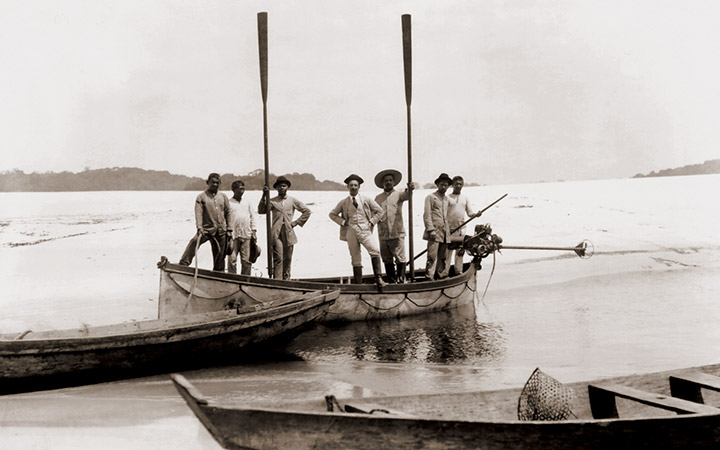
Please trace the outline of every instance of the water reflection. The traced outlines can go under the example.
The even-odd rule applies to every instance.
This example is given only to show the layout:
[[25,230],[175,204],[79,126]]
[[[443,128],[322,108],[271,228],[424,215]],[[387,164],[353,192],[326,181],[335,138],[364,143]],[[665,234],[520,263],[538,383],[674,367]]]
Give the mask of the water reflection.
[[475,364],[502,359],[505,351],[504,342],[504,332],[501,324],[478,323],[474,309],[470,304],[471,307],[414,317],[406,317],[401,320],[390,320],[320,325],[302,334],[287,347],[286,351],[293,353],[309,361],[320,361],[340,363],[346,361],[424,362],[446,364]]

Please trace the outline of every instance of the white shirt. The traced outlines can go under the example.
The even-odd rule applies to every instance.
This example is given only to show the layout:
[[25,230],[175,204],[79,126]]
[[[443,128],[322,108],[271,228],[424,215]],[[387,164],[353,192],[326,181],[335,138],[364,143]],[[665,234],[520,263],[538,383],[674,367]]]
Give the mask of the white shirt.
[[233,238],[238,238],[249,239],[252,235],[252,231],[256,231],[256,219],[255,214],[249,202],[245,199],[237,200],[234,197],[229,199],[229,228],[233,233]]

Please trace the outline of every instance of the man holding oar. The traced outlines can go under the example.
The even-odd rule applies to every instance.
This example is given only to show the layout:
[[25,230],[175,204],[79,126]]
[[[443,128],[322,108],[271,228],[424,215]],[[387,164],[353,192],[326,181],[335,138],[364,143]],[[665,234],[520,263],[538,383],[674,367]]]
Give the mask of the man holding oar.
[[208,188],[197,196],[195,203],[195,216],[197,232],[188,244],[178,264],[188,266],[196,255],[197,250],[201,244],[209,240],[211,244],[214,262],[213,270],[224,272],[227,234],[227,227],[229,212],[229,201],[226,195],[218,190],[221,183],[220,175],[216,173],[210,173],[206,182]]
[[367,251],[370,256],[374,275],[378,288],[382,288],[385,284],[381,277],[380,258],[380,252],[373,238],[373,229],[383,216],[383,210],[373,199],[359,194],[360,185],[365,181],[357,174],[352,174],[344,180],[350,195],[338,203],[329,214],[330,219],[340,225],[340,240],[347,242],[353,269],[354,284],[362,284],[362,265],[361,244]]
[[[448,196],[449,201],[448,218],[451,234],[451,241],[455,244],[462,244],[465,226],[465,213],[470,218],[475,218],[480,216],[482,212],[473,212],[470,202],[467,196],[461,194],[464,183],[463,177],[458,175],[452,178],[452,191]],[[448,259],[446,265],[448,267],[454,266],[456,275],[462,273],[464,252],[461,247],[456,250],[448,249]],[[454,264],[452,258],[454,251],[455,255]]]
[[[293,249],[298,240],[293,228],[297,226],[304,226],[311,214],[311,210],[302,202],[288,195],[287,192],[291,185],[290,180],[283,176],[279,176],[272,187],[277,190],[278,196],[269,199],[269,189],[266,185],[263,189],[263,195],[258,206],[258,214],[268,214],[268,206],[272,213],[271,242],[273,246],[273,278],[290,279]],[[301,215],[298,219],[293,220],[295,211],[299,211]]]
[[430,280],[434,279],[436,275],[439,280],[448,276],[449,268],[447,264],[448,254],[448,247],[451,239],[450,228],[448,218],[449,202],[446,192],[453,180],[445,173],[441,173],[435,181],[438,190],[428,195],[425,200],[423,219],[425,227],[423,239],[427,240],[427,256],[426,265],[427,275]]
[[385,267],[387,276],[391,282],[404,283],[405,279],[406,256],[405,251],[405,231],[402,212],[403,203],[409,199],[409,190],[414,189],[411,182],[404,191],[397,191],[393,188],[403,179],[401,173],[393,169],[387,169],[378,173],[374,180],[377,187],[384,191],[376,196],[375,200],[383,210],[383,218],[378,224],[378,233],[381,257]]

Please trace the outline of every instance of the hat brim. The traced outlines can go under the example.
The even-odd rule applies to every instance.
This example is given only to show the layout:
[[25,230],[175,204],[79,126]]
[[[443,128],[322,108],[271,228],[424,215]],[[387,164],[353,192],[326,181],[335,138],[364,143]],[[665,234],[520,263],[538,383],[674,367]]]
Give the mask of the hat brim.
[[351,177],[347,177],[344,181],[345,184],[347,184],[351,181],[356,180],[354,181],[358,181],[359,184],[363,184],[364,182],[364,181],[361,177],[357,176],[349,176]]
[[279,184],[283,183],[287,184],[288,187],[291,187],[291,183],[289,180],[285,179],[281,180],[277,180],[273,185],[273,188],[276,189]]
[[440,177],[435,180],[434,184],[437,186],[439,182],[444,180],[448,182],[448,184],[452,184],[452,178],[448,177]]
[[398,171],[394,169],[387,169],[380,172],[375,176],[374,181],[377,187],[382,189],[384,188],[383,183],[383,179],[388,175],[392,175],[394,179],[394,187],[400,182],[402,178],[402,174]]

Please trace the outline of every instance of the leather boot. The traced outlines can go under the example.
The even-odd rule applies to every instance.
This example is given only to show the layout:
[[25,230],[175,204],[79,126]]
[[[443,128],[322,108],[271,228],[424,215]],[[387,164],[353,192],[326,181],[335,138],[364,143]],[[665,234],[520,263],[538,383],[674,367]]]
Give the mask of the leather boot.
[[395,270],[395,265],[392,263],[385,263],[384,265],[386,270],[386,274],[388,279],[388,282],[392,283],[396,283],[397,282]]
[[402,284],[406,283],[405,276],[406,263],[397,262],[397,282],[398,284]]
[[362,266],[358,267],[353,266],[353,284],[362,284],[362,280],[363,276],[362,271]]
[[381,267],[381,261],[379,257],[373,257],[371,259],[373,271],[377,287],[381,291],[386,284],[382,279],[382,275],[380,265]]

